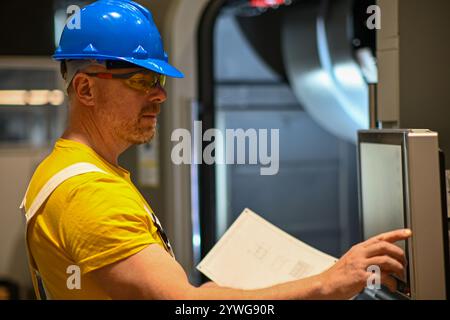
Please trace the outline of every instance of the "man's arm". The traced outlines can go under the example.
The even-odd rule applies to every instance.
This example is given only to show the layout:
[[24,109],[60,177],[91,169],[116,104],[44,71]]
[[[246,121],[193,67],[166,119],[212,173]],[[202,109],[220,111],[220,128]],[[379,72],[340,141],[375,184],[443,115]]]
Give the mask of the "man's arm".
[[93,272],[94,277],[113,299],[179,299],[183,300],[206,299],[228,300],[251,299],[295,299],[311,297],[318,297],[321,286],[316,278],[301,280],[261,290],[240,290],[207,285],[197,288],[190,284],[185,273],[180,265],[162,248],[158,245],[151,245],[138,253],[124,260]]
[[204,286],[196,288],[190,284],[185,273],[179,264],[165,251],[158,245],[151,245],[137,254],[121,261],[92,272],[93,276],[101,287],[114,299],[180,299],[185,300],[206,299],[223,300],[256,299],[260,300],[293,299],[348,299],[362,291],[370,274],[366,269],[372,265],[380,266],[382,273],[381,281],[391,289],[395,289],[395,281],[390,274],[402,277],[404,273],[405,257],[403,251],[392,243],[410,237],[410,231],[398,230],[375,237],[363,243],[356,245],[331,268],[324,273],[311,277],[257,290],[244,290],[225,288],[218,286]]

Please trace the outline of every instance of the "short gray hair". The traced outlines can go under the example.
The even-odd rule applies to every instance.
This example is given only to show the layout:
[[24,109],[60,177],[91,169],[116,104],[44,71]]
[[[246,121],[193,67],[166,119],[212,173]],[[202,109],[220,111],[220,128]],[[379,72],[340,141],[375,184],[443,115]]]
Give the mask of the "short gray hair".
[[64,88],[67,95],[68,94],[68,90],[70,86],[73,79],[77,73],[90,66],[102,66],[106,68],[106,62],[102,62],[95,60],[66,60],[61,63],[65,63],[65,67],[62,70],[62,74],[64,81],[65,79],[65,84]]

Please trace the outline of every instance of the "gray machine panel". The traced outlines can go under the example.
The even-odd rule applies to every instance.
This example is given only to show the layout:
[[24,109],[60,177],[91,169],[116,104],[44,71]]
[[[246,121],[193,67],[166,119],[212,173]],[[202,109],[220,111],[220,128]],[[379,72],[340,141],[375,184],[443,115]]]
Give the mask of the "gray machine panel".
[[438,134],[427,130],[371,130],[359,132],[359,167],[360,189],[360,205],[363,235],[365,239],[377,234],[391,230],[402,228],[410,228],[413,232],[413,238],[403,243],[398,243],[406,252],[408,261],[406,289],[402,294],[412,299],[446,299],[447,295],[446,280],[446,243],[447,239],[444,235],[444,219],[443,214],[438,139]]

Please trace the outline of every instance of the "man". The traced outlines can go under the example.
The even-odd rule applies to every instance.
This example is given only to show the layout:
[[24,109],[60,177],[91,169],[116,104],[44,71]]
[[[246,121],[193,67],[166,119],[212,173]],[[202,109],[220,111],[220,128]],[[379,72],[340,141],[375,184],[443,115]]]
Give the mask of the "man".
[[[96,2],[81,11],[81,29],[65,29],[54,58],[62,61],[62,72],[65,80],[70,102],[68,127],[50,155],[40,164],[33,177],[23,203],[27,219],[27,240],[30,262],[35,288],[39,297],[62,299],[348,299],[360,292],[371,274],[367,271],[369,266],[376,265],[382,269],[381,281],[394,291],[397,283],[391,275],[403,278],[405,259],[403,251],[392,243],[408,238],[412,233],[408,230],[399,230],[381,235],[355,246],[330,269],[319,275],[259,290],[240,290],[220,287],[211,283],[198,288],[191,285],[181,267],[174,258],[161,226],[146,201],[131,182],[129,172],[119,166],[117,157],[129,147],[148,142],[154,137],[160,106],[167,98],[163,88],[165,76],[182,77],[181,73],[167,63],[159,34],[148,11],[132,1],[105,0]],[[80,278],[76,279],[78,269]]]

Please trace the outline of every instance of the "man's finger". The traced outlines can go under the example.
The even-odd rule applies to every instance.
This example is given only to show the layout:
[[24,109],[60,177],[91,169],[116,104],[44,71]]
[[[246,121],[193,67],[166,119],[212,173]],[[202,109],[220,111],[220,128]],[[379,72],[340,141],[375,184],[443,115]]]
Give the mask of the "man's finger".
[[395,259],[401,263],[401,264],[406,265],[406,258],[404,252],[401,248],[396,245],[389,242],[384,241],[380,241],[366,247],[366,258],[369,258],[377,256],[383,256],[387,255]]
[[378,266],[382,272],[386,272],[394,274],[400,279],[404,279],[405,267],[401,263],[394,259],[388,256],[376,256],[378,257],[374,257],[367,260],[367,265],[368,267],[373,266]]
[[407,229],[399,229],[401,230],[397,230],[388,232],[375,236],[371,238],[365,242],[366,246],[371,245],[376,242],[382,241],[386,241],[392,243],[408,239],[412,234],[411,230]]

